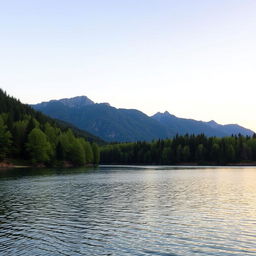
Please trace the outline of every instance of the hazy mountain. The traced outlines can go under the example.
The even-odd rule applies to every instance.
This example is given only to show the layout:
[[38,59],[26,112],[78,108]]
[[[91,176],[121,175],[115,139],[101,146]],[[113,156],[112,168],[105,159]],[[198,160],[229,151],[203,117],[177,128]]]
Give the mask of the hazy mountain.
[[158,121],[167,128],[171,129],[173,132],[177,132],[177,130],[179,134],[198,134],[203,133],[208,136],[216,136],[218,137],[229,136],[233,134],[252,135],[253,135],[254,132],[250,130],[236,124],[221,125],[212,120],[212,121],[208,122],[198,121],[191,119],[179,118],[173,115],[166,111],[167,112],[161,113],[159,112],[152,116],[152,118]]
[[219,131],[223,131],[224,133],[228,135],[231,134],[239,134],[239,133],[243,135],[249,135],[249,136],[253,135],[254,132],[251,130],[243,127],[237,124],[233,124],[221,125],[212,120],[212,121],[207,122],[208,125],[215,129],[218,129]]
[[52,117],[71,123],[80,129],[88,131],[98,136],[107,141],[118,141],[122,142],[127,141],[149,140],[174,136],[177,134],[198,134],[203,133],[208,136],[216,136],[221,137],[240,133],[244,135],[252,135],[253,131],[244,128],[238,125],[220,125],[213,121],[208,122],[198,121],[191,119],[179,118],[167,112],[161,113],[157,113],[151,117],[136,109],[118,109],[109,105],[108,103],[97,104],[85,96],[76,97],[68,99],[54,100],[34,105],[32,107]]
[[[108,141],[126,141],[149,140],[156,138],[164,138],[168,136],[167,134],[166,128],[157,121],[137,110],[131,109],[118,109],[113,107],[106,103],[98,104],[92,104],[84,105],[80,103],[80,107],[74,106],[62,100],[58,101],[51,101],[47,103],[46,102],[32,106],[37,110],[39,110],[45,114],[58,119],[71,123],[80,129],[88,131]],[[71,98],[72,104],[75,101]]]
[[203,133],[208,136],[217,136],[221,137],[226,135],[225,133],[214,128],[207,124],[206,122],[198,121],[191,119],[179,118],[173,115],[166,111],[167,112],[161,113],[159,112],[152,116],[152,118],[158,121],[167,128],[171,130],[175,135],[176,133],[183,134],[187,134],[185,133],[192,134],[199,134]]
[[70,98],[66,98],[58,100],[52,100],[48,102],[44,102],[40,103],[40,106],[45,107],[46,107],[50,104],[61,103],[66,106],[73,108],[78,108],[89,105],[96,104],[86,96],[78,96],[76,97]]

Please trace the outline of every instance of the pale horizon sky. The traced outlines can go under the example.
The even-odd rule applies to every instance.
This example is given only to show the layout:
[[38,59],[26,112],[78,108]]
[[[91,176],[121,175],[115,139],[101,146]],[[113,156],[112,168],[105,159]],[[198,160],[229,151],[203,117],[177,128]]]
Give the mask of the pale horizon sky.
[[0,1],[0,87],[23,102],[31,104],[56,99],[85,95],[96,102],[109,102],[113,107],[138,109],[149,115],[159,112],[168,111],[176,116],[206,121],[214,120],[221,124],[236,123],[256,131],[255,111],[256,107],[255,93],[256,89],[256,0],[175,0],[131,0],[127,1],[79,0],[56,0],[20,1],[16,0]]

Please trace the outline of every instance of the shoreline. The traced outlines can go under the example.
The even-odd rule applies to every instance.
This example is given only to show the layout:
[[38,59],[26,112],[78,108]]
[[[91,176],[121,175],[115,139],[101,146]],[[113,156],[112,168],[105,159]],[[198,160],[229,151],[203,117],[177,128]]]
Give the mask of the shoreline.
[[7,160],[8,161],[4,161],[0,162],[0,170],[3,169],[21,168],[39,168],[37,169],[44,168],[73,168],[90,167],[94,167],[98,165],[89,164],[82,166],[76,166],[71,163],[68,162],[64,162],[60,165],[56,165],[48,166],[44,164],[40,164],[34,165],[26,163],[18,163],[16,164],[11,161]]
[[16,165],[11,163],[1,162],[0,163],[0,170],[2,168],[6,168],[4,169],[9,168],[27,168],[31,166],[20,165]]
[[175,166],[182,167],[191,166],[196,167],[209,166],[209,167],[213,166],[222,167],[229,167],[235,166],[233,167],[239,166],[243,167],[249,166],[256,167],[256,162],[249,162],[245,163],[239,163],[221,164],[217,164],[205,163],[201,164],[195,163],[190,163],[172,164],[153,164],[155,163],[149,164],[139,164],[135,163],[127,164],[119,164],[115,163],[111,164],[99,164],[99,166],[170,166],[177,167]]
[[[256,163],[254,160],[253,162],[249,162],[231,163],[226,164],[206,163],[190,163],[168,164],[139,164],[135,163],[127,164],[120,164],[116,163],[110,164],[100,164],[97,166],[175,166],[180,167],[191,166],[196,167],[205,166],[209,166],[209,167],[213,166],[222,167],[220,166],[227,167],[256,167]],[[91,164],[86,165],[82,166],[76,166],[71,163],[66,161],[59,165],[55,165],[49,166],[42,164],[33,165],[25,162],[23,161],[16,160],[12,161],[11,159],[0,162],[0,169],[22,168],[72,168],[91,167],[95,167],[95,165]]]

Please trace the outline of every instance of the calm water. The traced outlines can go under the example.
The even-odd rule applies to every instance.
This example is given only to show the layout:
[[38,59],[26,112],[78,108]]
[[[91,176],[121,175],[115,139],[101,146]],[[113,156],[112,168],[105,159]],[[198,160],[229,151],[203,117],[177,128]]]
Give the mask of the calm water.
[[70,255],[144,255],[169,256],[182,255],[256,255],[256,168],[182,168],[160,167],[123,167],[102,167],[96,170],[77,169],[73,170],[36,170],[30,169],[0,170],[0,256]]

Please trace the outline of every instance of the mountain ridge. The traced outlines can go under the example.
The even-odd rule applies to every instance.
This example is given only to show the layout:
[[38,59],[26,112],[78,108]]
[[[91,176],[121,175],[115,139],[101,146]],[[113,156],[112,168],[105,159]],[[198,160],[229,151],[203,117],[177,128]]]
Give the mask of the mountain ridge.
[[115,108],[108,103],[96,103],[86,96],[79,96],[71,98],[66,98],[58,100],[53,100],[37,104],[31,105],[34,109],[38,110],[50,116],[70,123],[82,130],[85,130],[100,137],[105,140],[111,142],[129,142],[142,140],[143,141],[149,141],[155,139],[162,139],[175,136],[177,134],[199,134],[203,133],[207,136],[211,136],[222,137],[239,134],[246,135],[253,135],[253,131],[236,124],[232,124],[222,125],[212,120],[208,122],[200,121],[192,119],[176,117],[176,116],[166,111],[162,113],[158,112],[152,116],[149,116],[139,110],[135,109]]

